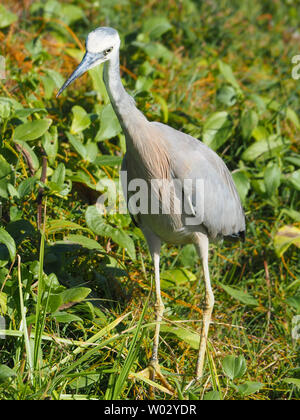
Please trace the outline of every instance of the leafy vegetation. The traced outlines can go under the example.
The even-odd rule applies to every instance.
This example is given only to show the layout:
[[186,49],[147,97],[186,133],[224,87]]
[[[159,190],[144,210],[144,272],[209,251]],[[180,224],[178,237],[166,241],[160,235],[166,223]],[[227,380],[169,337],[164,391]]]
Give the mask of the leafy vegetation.
[[166,309],[162,327],[159,355],[162,372],[177,392],[172,395],[159,381],[154,389],[157,399],[300,399],[299,321],[300,309],[300,170],[299,143],[300,81],[292,78],[293,57],[299,53],[299,8],[290,1],[227,0],[204,2],[195,0],[143,2],[139,0],[56,1],[47,0],[38,2],[15,2],[0,6],[0,53],[5,59],[5,78],[0,81],[0,188],[1,210],[0,247],[0,399],[147,399],[152,382],[139,374],[150,360],[153,332],[152,266],[144,239],[127,214],[115,213],[99,216],[94,204],[101,193],[115,194],[125,143],[121,128],[109,102],[99,67],[90,71],[57,99],[54,95],[82,57],[84,39],[89,31],[98,26],[109,25],[118,29],[122,38],[121,69],[124,84],[148,119],[165,122],[202,140],[222,156],[231,170],[245,208],[247,220],[246,243],[212,246],[210,265],[216,301],[203,382],[183,391],[195,371],[204,284],[197,285],[199,264],[192,246],[177,248],[164,246],[162,254],[162,289]]

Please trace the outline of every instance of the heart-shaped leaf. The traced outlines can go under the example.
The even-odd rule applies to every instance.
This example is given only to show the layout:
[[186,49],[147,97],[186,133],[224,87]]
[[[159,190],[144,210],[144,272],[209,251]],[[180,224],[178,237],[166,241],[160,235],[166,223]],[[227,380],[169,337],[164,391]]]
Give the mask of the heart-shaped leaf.
[[80,106],[76,105],[72,107],[73,118],[71,128],[70,130],[71,134],[77,134],[89,127],[91,121],[86,111]]
[[229,355],[224,358],[222,362],[222,367],[225,374],[232,380],[239,378],[241,378],[245,373],[247,369],[246,362],[244,356],[239,356]]

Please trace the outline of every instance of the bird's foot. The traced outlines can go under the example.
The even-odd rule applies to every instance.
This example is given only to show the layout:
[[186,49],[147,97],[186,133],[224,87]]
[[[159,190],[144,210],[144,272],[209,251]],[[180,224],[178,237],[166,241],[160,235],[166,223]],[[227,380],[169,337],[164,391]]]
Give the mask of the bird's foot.
[[[160,366],[156,360],[152,360],[147,368],[139,372],[139,376],[144,376],[144,377],[153,381],[154,381],[157,377],[165,389],[169,391],[169,393],[174,394],[174,389],[169,383],[161,372]],[[154,398],[154,393],[153,386],[151,386],[149,392],[151,398]]]
[[201,379],[201,377],[194,377],[186,386],[184,389],[185,393],[187,391],[196,384],[199,384]]

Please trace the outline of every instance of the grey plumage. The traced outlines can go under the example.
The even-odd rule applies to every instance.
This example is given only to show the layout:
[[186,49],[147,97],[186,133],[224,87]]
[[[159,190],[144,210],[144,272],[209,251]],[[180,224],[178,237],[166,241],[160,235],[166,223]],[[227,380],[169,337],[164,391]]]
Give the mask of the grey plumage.
[[[236,237],[243,236],[245,231],[245,219],[240,200],[230,173],[222,159],[213,151],[200,141],[169,126],[158,122],[149,122],[143,114],[136,108],[134,100],[126,92],[121,82],[119,66],[119,52],[120,40],[116,30],[104,27],[97,29],[89,34],[86,44],[87,51],[83,60],[61,89],[58,94],[74,80],[90,68],[104,62],[104,80],[111,102],[125,134],[127,150],[122,165],[122,170],[127,171],[127,180],[142,179],[149,187],[153,180],[178,180],[182,183],[190,179],[189,187],[185,191],[173,189],[172,201],[183,200],[186,205],[180,214],[174,211],[164,214],[154,214],[148,211],[142,214],[136,214],[132,216],[135,222],[142,230],[148,243],[150,252],[154,262],[156,294],[156,326],[151,367],[161,377],[158,362],[158,352],[159,330],[164,308],[160,293],[159,262],[160,247],[162,242],[177,244],[194,243],[202,261],[206,294],[199,352],[195,379],[200,379],[203,371],[204,358],[208,332],[214,300],[210,282],[208,266],[208,248],[209,240],[215,241],[223,237]],[[157,200],[161,210],[167,205],[164,187],[149,194],[149,210],[151,206],[151,200]],[[196,180],[202,180],[203,190],[199,200]],[[132,194],[124,183],[124,192],[129,203]],[[193,219],[194,223],[186,223],[188,217]]]

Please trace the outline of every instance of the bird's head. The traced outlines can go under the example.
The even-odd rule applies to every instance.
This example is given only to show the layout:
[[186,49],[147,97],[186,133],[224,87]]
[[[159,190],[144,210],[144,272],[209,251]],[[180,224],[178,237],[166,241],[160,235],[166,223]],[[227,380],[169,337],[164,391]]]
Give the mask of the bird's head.
[[63,85],[57,94],[58,97],[66,87],[83,74],[88,70],[104,62],[109,60],[118,53],[120,45],[120,40],[118,32],[114,29],[109,27],[100,27],[89,33],[86,40],[86,52],[81,62],[75,70]]

